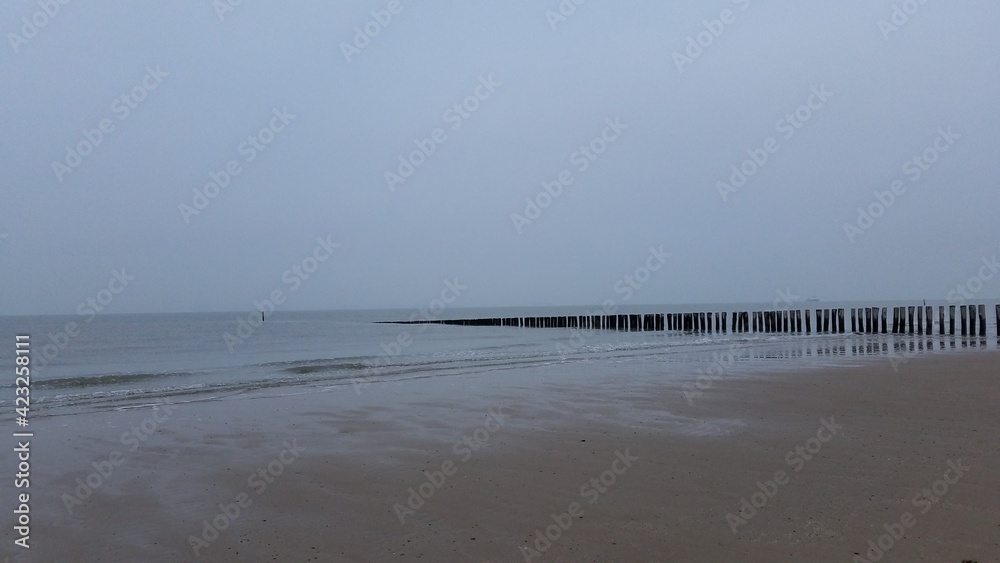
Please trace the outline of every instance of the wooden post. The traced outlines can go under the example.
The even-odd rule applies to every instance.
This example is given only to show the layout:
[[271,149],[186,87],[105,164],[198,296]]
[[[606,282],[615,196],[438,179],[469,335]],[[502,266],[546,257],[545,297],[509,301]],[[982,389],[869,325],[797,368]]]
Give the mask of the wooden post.
[[881,315],[882,323],[881,334],[887,334],[887,322],[888,308],[884,306],[881,310]]
[[922,307],[917,307],[917,333],[922,335],[924,331],[924,321],[923,319],[924,315],[924,311]]
[[977,309],[976,305],[969,305],[969,336],[976,336],[977,314]]
[[803,327],[802,310],[796,310],[796,317],[797,333],[803,333]]
[[944,306],[939,306],[939,335],[945,335],[945,325]]
[[914,318],[915,306],[909,306],[907,311],[908,323],[909,334],[914,334]]
[[808,309],[804,310],[805,322],[805,334],[812,334],[811,319],[811,311]]
[[861,332],[867,333],[871,333],[872,317],[872,309],[869,307],[865,307],[865,313],[864,330]]
[[965,305],[960,306],[961,322],[961,336],[967,336],[967,319],[968,315],[967,311],[968,307]]
[[852,333],[857,333],[857,311],[855,308],[851,308]]
[[846,332],[845,320],[846,312],[847,311],[843,308],[839,309],[838,308],[838,312],[839,332],[842,334]]
[[1000,338],[1000,304],[999,304],[997,305],[996,306],[996,316],[995,318],[997,322],[997,335],[999,340]]
[[980,336],[985,337],[987,332],[986,323],[986,308],[985,304],[978,305],[980,324]]
[[926,320],[926,335],[933,335],[933,308],[930,306],[925,306]]
[[953,305],[949,305],[949,334],[953,336],[955,335],[956,308],[957,307]]

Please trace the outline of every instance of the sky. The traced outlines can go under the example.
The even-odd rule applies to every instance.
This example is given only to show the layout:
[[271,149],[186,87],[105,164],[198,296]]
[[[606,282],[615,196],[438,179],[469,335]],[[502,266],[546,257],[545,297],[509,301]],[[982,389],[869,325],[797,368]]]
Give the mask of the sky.
[[446,294],[462,307],[547,305],[658,304],[772,301],[777,291],[829,300],[954,299],[957,291],[986,302],[1000,297],[998,196],[1000,174],[1000,4],[991,0],[828,2],[738,0],[612,1],[591,0],[268,2],[250,0],[106,1],[24,0],[0,6],[0,315],[169,312],[250,311],[272,298],[276,310],[421,308]]

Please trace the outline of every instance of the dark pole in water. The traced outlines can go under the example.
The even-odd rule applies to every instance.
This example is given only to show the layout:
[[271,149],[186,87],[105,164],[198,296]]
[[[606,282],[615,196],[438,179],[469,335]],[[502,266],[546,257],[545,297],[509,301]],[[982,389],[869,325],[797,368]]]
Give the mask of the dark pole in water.
[[980,336],[985,338],[986,334],[986,308],[985,304],[979,305],[980,331]]
[[913,334],[915,329],[914,324],[914,318],[915,306],[908,306],[908,322],[909,334]]
[[925,306],[926,316],[926,324],[927,322],[926,331],[926,335],[933,335],[933,308],[930,306]]
[[924,331],[924,321],[923,319],[924,315],[924,311],[922,307],[917,307],[917,333],[922,335]]
[[955,335],[956,306],[950,304],[949,309],[949,313],[950,317],[949,324],[949,334],[953,336]]
[[805,322],[806,334],[811,334],[812,332],[811,323],[810,310],[806,309],[804,312],[805,318]]
[[977,307],[974,305],[969,305],[969,336],[976,336],[977,312]]
[[967,333],[967,311],[968,307],[965,305],[960,306],[961,322],[961,335],[966,337]]
[[887,322],[888,308],[884,306],[881,310],[882,325],[881,334],[887,334]]
[[945,325],[944,306],[939,306],[939,335],[945,335]]

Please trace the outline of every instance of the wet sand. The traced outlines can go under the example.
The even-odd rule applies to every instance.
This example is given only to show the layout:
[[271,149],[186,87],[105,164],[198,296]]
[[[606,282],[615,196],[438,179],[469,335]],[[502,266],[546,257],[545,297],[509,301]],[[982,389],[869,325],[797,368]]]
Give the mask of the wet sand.
[[[479,375],[370,385],[356,394],[351,386],[273,398],[241,398],[178,405],[171,413],[147,409],[39,419],[33,444],[31,552],[15,552],[9,525],[2,553],[15,561],[747,561],[858,561],[882,539],[883,561],[1000,561],[1000,353],[971,351],[915,357],[895,371],[887,358],[870,358],[842,367],[721,377],[689,404],[681,390],[686,380],[635,373],[630,366],[550,366]],[[103,468],[108,474],[88,496],[79,483]]]

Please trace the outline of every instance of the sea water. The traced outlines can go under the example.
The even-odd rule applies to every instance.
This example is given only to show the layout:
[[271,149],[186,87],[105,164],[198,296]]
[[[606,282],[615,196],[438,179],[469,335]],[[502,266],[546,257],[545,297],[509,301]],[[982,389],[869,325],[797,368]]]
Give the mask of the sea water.
[[[327,389],[340,386],[355,392],[369,385],[386,384],[394,380],[485,373],[501,379],[513,369],[557,363],[607,364],[609,369],[625,361],[646,373],[688,379],[725,367],[729,374],[762,369],[783,371],[842,363],[863,356],[883,356],[896,365],[921,352],[997,348],[997,338],[850,334],[849,318],[847,334],[800,334],[637,332],[499,327],[468,327],[430,324],[408,325],[386,323],[393,320],[477,318],[600,314],[600,307],[552,307],[471,309],[304,312],[273,312],[262,323],[254,313],[141,314],[129,315],[0,317],[0,357],[9,357],[12,367],[16,335],[30,335],[32,352],[31,405],[33,417],[97,410],[129,408],[171,401],[224,398],[247,393],[285,392],[289,387]],[[618,314],[776,310],[774,303],[619,307]],[[0,380],[0,420],[13,416],[13,368],[10,376]],[[811,303],[784,305],[789,309],[848,308],[876,305],[894,307],[895,303]],[[996,335],[995,321],[990,314],[989,334]]]

